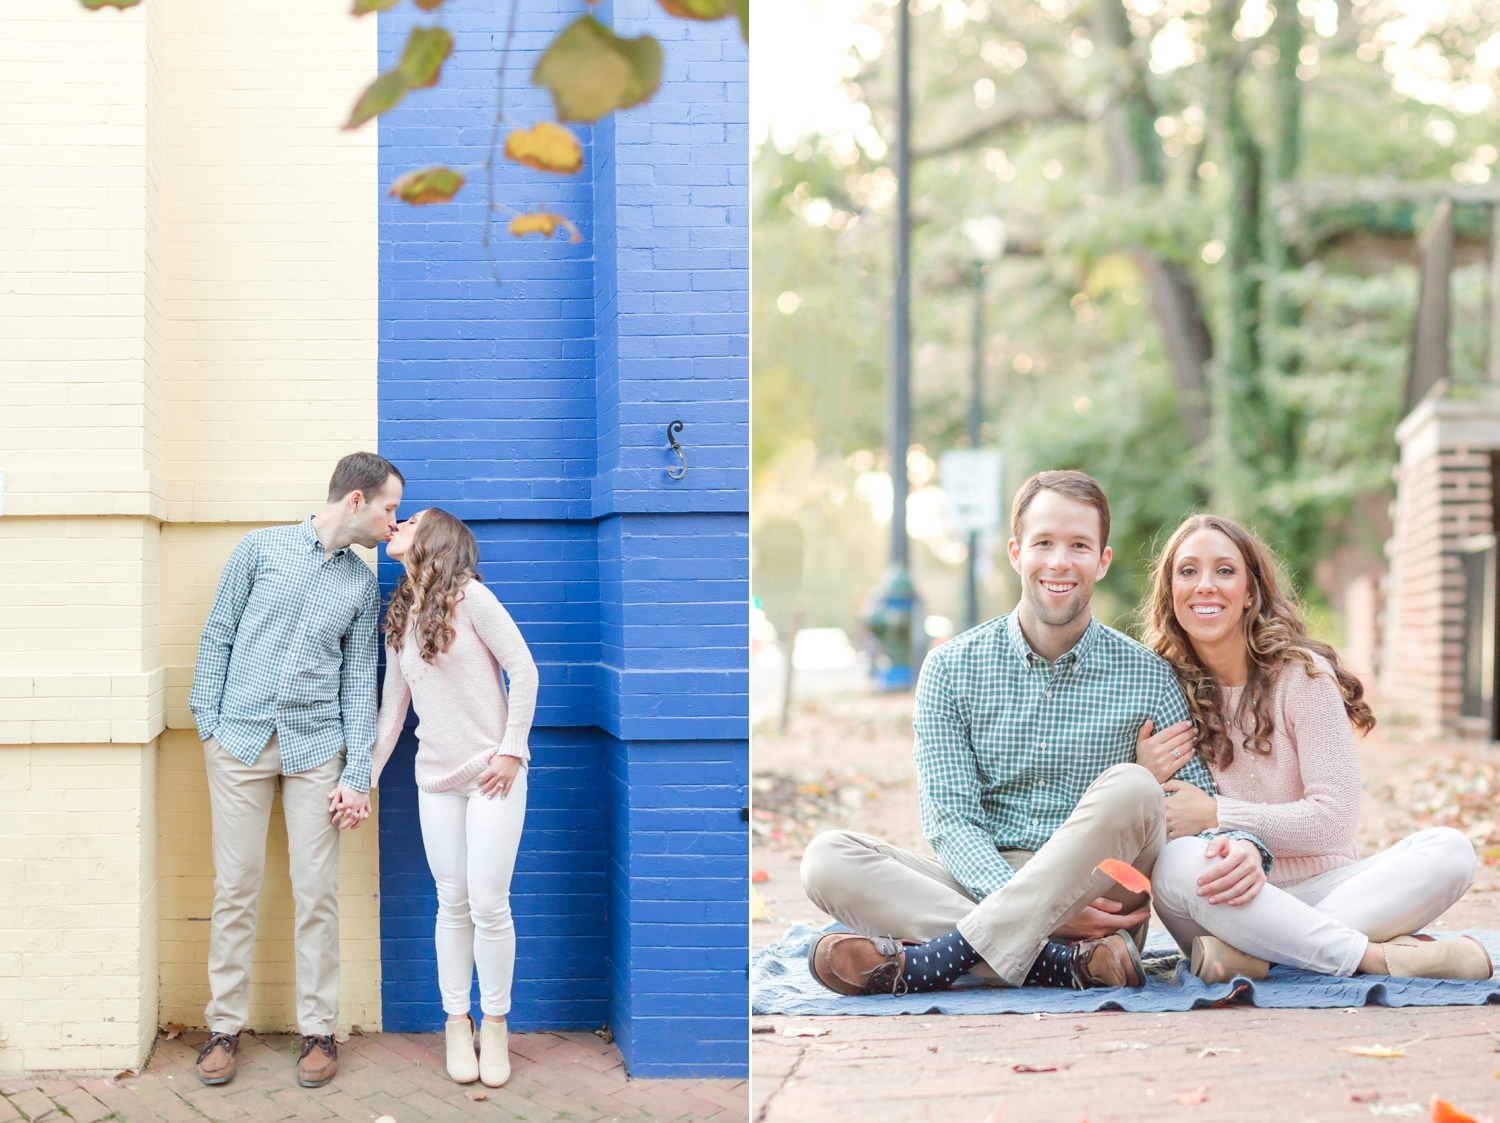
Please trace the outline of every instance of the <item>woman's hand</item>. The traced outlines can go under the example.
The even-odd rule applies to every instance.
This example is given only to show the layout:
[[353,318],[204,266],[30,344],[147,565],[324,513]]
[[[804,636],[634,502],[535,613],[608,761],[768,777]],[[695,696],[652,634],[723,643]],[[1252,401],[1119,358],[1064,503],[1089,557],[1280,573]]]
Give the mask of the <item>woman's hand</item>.
[[1209,904],[1246,905],[1256,897],[1266,882],[1261,853],[1254,843],[1244,839],[1230,840],[1222,835],[1208,841],[1205,858],[1219,857],[1224,859],[1199,877],[1197,894],[1208,899]]
[[1153,735],[1154,721],[1148,718],[1139,731],[1136,746],[1136,763],[1148,769],[1159,783],[1164,783],[1193,758],[1196,730],[1190,721],[1182,721]]
[[1165,801],[1168,839],[1172,839],[1197,834],[1204,830],[1216,828],[1218,824],[1216,800],[1194,785],[1180,780],[1167,780],[1162,786],[1168,795]]
[[492,800],[498,792],[502,799],[507,797],[524,762],[519,757],[497,753],[491,759],[486,769],[478,778],[478,785],[482,793]]

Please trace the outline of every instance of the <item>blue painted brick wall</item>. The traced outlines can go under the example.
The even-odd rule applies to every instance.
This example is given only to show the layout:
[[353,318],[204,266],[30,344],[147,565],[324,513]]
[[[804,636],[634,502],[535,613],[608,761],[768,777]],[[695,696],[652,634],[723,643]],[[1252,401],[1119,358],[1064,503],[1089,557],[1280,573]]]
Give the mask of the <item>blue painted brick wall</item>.
[[[516,240],[499,228],[495,254],[505,283],[497,288],[479,242],[485,206],[482,169],[494,90],[494,63],[508,4],[451,4],[443,13],[457,43],[439,88],[419,91],[380,122],[382,184],[409,169],[441,162],[470,170],[470,182],[453,205],[413,208],[386,200],[381,207],[380,447],[409,477],[403,514],[435,503],[467,519],[480,543],[483,577],[516,619],[541,669],[528,818],[512,896],[519,945],[512,1021],[516,1028],[612,1028],[631,1072],[649,1076],[746,1073],[748,829],[738,815],[748,800],[748,165],[746,50],[732,21],[699,25],[666,17],[651,0],[624,0],[596,12],[624,35],[655,34],[666,54],[662,87],[650,103],[575,131],[585,147],[585,172],[559,179],[501,161],[496,173],[498,201],[516,210],[555,209],[577,222],[584,242]],[[441,1023],[432,952],[433,894],[417,827],[409,732],[381,783],[382,927],[387,1029],[432,1029]],[[549,96],[526,79],[554,33],[586,8],[577,0],[523,0],[505,101],[521,125],[552,117]],[[383,66],[393,65],[416,14],[404,7],[380,16]],[[691,471],[673,482],[665,426],[679,418]],[[387,588],[398,574],[388,561],[380,573]]]

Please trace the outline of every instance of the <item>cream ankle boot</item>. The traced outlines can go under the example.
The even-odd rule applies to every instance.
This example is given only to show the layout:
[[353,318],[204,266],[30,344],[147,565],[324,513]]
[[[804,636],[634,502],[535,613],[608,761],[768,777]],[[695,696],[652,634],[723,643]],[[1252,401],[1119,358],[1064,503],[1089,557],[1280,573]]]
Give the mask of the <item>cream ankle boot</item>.
[[448,1016],[445,1027],[446,1047],[446,1068],[451,1079],[460,1084],[472,1083],[480,1076],[480,1065],[474,1049],[474,1029],[471,1015]]
[[508,1050],[508,1034],[506,1021],[493,1021],[486,1018],[481,1022],[480,1037],[479,1079],[488,1087],[500,1087],[508,1081],[511,1071]]
[[1387,961],[1387,974],[1394,977],[1419,977],[1439,979],[1484,980],[1491,978],[1493,969],[1490,958],[1484,947],[1471,937],[1453,937],[1441,939],[1422,939],[1408,935],[1381,943]]
[[1194,938],[1191,950],[1190,971],[1207,984],[1227,982],[1238,976],[1257,981],[1265,978],[1271,966],[1269,962],[1238,950],[1212,935]]

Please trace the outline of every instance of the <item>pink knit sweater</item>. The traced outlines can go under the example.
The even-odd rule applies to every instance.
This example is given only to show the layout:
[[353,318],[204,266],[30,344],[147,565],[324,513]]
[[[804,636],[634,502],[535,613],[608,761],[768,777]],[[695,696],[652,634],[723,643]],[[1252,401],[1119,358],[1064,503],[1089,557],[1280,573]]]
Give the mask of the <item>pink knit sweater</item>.
[[[538,673],[525,641],[506,610],[483,584],[472,580],[463,589],[451,621],[456,634],[451,647],[429,664],[422,659],[409,621],[401,652],[386,646],[387,665],[372,765],[371,788],[375,788],[402,730],[409,706],[414,703],[419,716],[415,777],[419,789],[431,793],[462,787],[484,771],[493,755],[502,754],[529,760],[527,741],[537,698]],[[511,691],[509,699],[499,673],[502,668],[510,677]]]
[[1221,700],[1235,752],[1229,767],[1212,771],[1218,791],[1217,812],[1220,828],[1251,831],[1265,843],[1275,858],[1269,882],[1284,886],[1356,861],[1355,834],[1360,808],[1361,776],[1353,734],[1330,664],[1319,656],[1313,658],[1321,673],[1311,678],[1299,664],[1283,668],[1272,688],[1271,710],[1274,726],[1269,757],[1246,751],[1244,724],[1234,721],[1243,687],[1221,687]]

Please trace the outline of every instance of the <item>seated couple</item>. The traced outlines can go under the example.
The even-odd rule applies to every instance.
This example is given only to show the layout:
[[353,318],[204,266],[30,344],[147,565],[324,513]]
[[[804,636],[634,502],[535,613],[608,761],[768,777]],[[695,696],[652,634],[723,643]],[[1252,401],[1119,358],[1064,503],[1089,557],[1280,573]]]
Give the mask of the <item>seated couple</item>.
[[[297,1023],[303,1037],[296,1077],[307,1088],[327,1084],[336,1073],[339,978],[338,834],[370,816],[370,796],[414,705],[421,716],[414,770],[422,838],[437,891],[436,941],[437,985],[447,1017],[447,1068],[453,1080],[501,1086],[510,1076],[506,1027],[516,947],[508,893],[526,812],[528,741],[539,675],[523,637],[501,603],[479,582],[477,541],[462,521],[435,507],[396,521],[405,480],[393,465],[373,453],[353,453],[337,463],[323,510],[299,523],[253,530],[240,541],[226,564],[200,642],[190,701],[204,751],[211,811],[215,884],[208,956],[207,1039],[198,1057],[197,1073],[207,1085],[231,1081],[249,1010],[257,915],[273,796],[280,790],[295,910]],[[375,685],[381,610],[377,579],[350,547],[381,544],[406,568],[385,615],[386,672],[383,699],[377,716]],[[483,1014],[478,1055],[469,1009],[476,966]]]
[[822,934],[809,948],[809,969],[822,984],[845,995],[922,992],[947,988],[967,970],[999,984],[1074,988],[1144,985],[1141,955],[1151,904],[1096,869],[1105,858],[1127,862],[1152,880],[1156,910],[1200,979],[1260,978],[1276,963],[1324,974],[1489,979],[1491,960],[1477,940],[1412,936],[1458,901],[1473,881],[1476,854],[1466,836],[1447,827],[1422,831],[1373,856],[1357,861],[1354,841],[1362,785],[1351,726],[1367,732],[1376,723],[1359,683],[1329,646],[1310,638],[1266,548],[1238,523],[1208,515],[1191,516],[1172,535],[1155,566],[1145,647],[1091,619],[1090,594],[1110,566],[1108,502],[1096,482],[1080,472],[1052,471],[1028,479],[1014,499],[1009,556],[1023,583],[1018,609],[958,636],[926,658],[917,689],[914,724],[923,828],[938,857],[930,859],[856,832],[826,831],[809,844],[801,867],[810,900],[854,932]]

